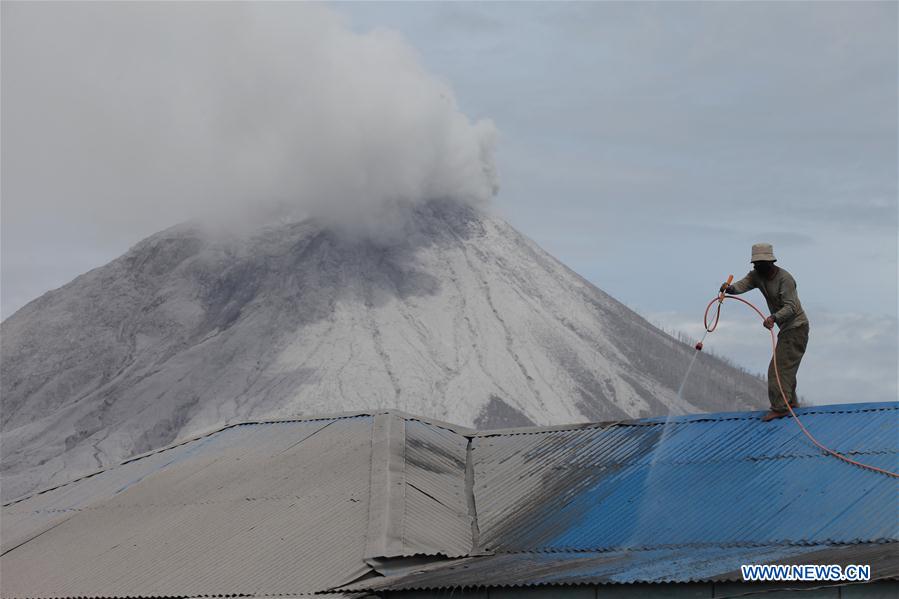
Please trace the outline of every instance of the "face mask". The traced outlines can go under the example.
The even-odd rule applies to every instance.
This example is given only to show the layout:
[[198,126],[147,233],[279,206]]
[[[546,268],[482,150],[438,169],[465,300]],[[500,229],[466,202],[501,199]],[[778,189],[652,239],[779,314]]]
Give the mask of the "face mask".
[[770,274],[773,270],[773,264],[769,262],[761,262],[754,265],[755,270],[760,274],[766,276]]

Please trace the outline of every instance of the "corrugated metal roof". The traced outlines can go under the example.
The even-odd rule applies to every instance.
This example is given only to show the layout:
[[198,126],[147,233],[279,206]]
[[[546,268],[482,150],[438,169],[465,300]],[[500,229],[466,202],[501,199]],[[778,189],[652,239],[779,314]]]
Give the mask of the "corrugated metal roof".
[[220,432],[192,454],[157,471],[100,503],[91,505],[2,557],[2,594],[7,597],[114,597],[228,594],[285,594],[315,591],[347,583],[371,570],[362,560],[368,516],[369,473],[371,465],[370,417],[363,417],[321,422],[242,426]]
[[116,467],[106,469],[90,475],[9,503],[4,506],[0,523],[0,536],[3,554],[39,531],[70,517],[73,513],[81,510],[90,504],[106,499],[137,483],[147,476],[192,455],[212,441],[207,437],[168,448],[163,452],[148,454],[142,458],[129,461]]
[[[606,424],[476,433],[394,412],[235,425],[4,506],[0,591],[3,597],[181,596],[227,594],[298,595],[339,587],[377,571],[406,566],[370,558],[488,554],[423,567],[435,577],[415,583],[460,586],[478,574],[499,584],[567,584],[586,581],[694,580],[728,571],[728,560],[827,555],[832,559],[869,550],[890,569],[899,570],[893,546],[873,543],[899,540],[898,482],[821,455],[788,420],[762,424],[757,413],[706,415]],[[799,414],[820,440],[872,464],[897,468],[899,402],[804,409]]]
[[472,548],[472,518],[469,512],[468,492],[466,488],[466,458],[468,439],[450,431],[413,421],[406,421],[405,463],[406,491],[405,504],[406,526],[404,530],[405,553],[443,554],[452,557],[467,555]]
[[881,545],[736,547],[724,548],[718,546],[628,551],[547,553],[520,553],[466,558],[433,564],[413,566],[400,573],[351,585],[350,589],[377,591],[396,590],[553,585],[655,583],[673,582],[680,583],[707,581],[741,581],[740,566],[744,564],[871,564],[873,579],[899,577],[896,553],[899,548],[894,543]]
[[0,562],[0,591],[3,597],[109,597],[238,594],[300,594],[338,587],[373,571],[365,561],[371,547],[385,548],[397,540],[398,555],[431,554],[466,555],[471,546],[471,521],[467,512],[465,481],[466,438],[453,431],[417,420],[408,422],[408,451],[405,416],[383,413],[379,415],[250,424],[234,426],[7,505],[2,512],[4,554]]
[[[790,418],[763,424],[756,414],[683,417],[568,430],[477,436],[471,444],[481,550],[494,552],[632,549],[693,544],[746,545],[847,543],[899,540],[899,521],[896,517],[897,480],[859,469],[822,454],[801,434]],[[873,465],[895,469],[899,463],[897,448],[898,402],[799,410],[803,422],[823,442]]]

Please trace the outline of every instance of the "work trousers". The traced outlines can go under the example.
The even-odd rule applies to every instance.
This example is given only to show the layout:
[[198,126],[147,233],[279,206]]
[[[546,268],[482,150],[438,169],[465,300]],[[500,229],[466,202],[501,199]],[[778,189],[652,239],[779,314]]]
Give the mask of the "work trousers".
[[786,412],[787,408],[783,400],[775,371],[775,361],[784,393],[792,406],[798,406],[798,398],[796,393],[797,379],[797,372],[808,343],[809,326],[805,324],[779,333],[776,346],[776,357],[771,360],[768,371],[768,393],[772,410]]

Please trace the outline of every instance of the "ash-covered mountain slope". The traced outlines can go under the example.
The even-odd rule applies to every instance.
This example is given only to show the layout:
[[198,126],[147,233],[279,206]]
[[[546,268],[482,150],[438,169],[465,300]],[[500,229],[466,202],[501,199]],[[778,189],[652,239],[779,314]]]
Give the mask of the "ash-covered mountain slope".
[[558,262],[502,220],[456,203],[429,203],[413,212],[402,241],[388,246],[349,240],[310,221],[268,226],[248,235],[211,237],[192,224],[179,225],[145,239],[121,257],[26,305],[2,324],[2,493],[7,499],[75,476],[229,421],[390,407],[464,424],[486,427],[605,420],[651,415],[760,407],[766,394],[761,381],[702,354],[680,401],[676,391],[694,350],[668,336]]

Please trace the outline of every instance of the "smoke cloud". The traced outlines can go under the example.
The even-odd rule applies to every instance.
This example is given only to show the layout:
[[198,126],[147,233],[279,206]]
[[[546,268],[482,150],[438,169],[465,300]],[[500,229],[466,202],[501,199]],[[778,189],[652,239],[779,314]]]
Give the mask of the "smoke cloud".
[[4,198],[5,221],[50,216],[90,222],[98,230],[140,222],[151,231],[183,219],[219,215],[254,217],[277,211],[320,218],[337,227],[379,237],[394,231],[411,205],[437,198],[482,205],[497,192],[493,153],[496,129],[490,120],[472,121],[462,113],[449,85],[424,69],[414,50],[397,34],[386,30],[354,32],[336,11],[309,3],[121,3],[47,4],[5,3],[4,8],[3,55]]

